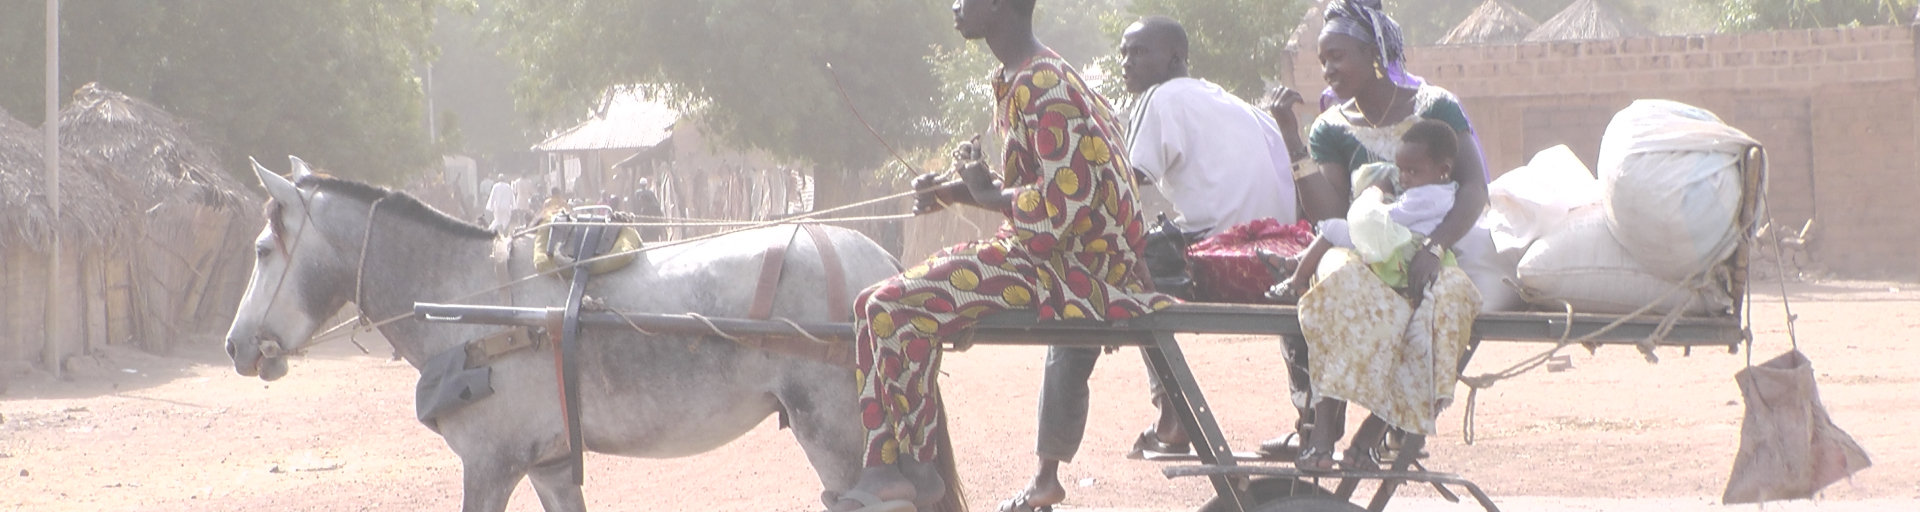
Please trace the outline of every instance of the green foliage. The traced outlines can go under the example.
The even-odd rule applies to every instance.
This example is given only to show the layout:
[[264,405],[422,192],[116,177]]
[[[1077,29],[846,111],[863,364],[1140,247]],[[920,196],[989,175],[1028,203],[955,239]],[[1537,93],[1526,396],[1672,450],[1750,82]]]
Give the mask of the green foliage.
[[[862,127],[841,95],[842,87],[856,110],[892,145],[912,147],[943,139],[933,126],[940,86],[926,57],[935,43],[957,41],[945,2],[774,0],[635,0],[618,2],[589,0],[502,0],[493,30],[507,39],[506,54],[524,69],[515,93],[520,107],[542,126],[559,126],[574,119],[613,87],[638,86],[698,119],[722,140],[812,162],[826,168],[871,168],[888,158],[886,150]],[[828,73],[830,64],[841,85]]]
[[[1190,43],[1189,70],[1192,75],[1213,81],[1244,98],[1257,98],[1265,89],[1266,80],[1277,76],[1286,43],[1308,5],[1306,0],[1134,0],[1127,11],[1134,17],[1164,15],[1181,22],[1188,32]],[[1134,20],[1126,19],[1112,33],[1113,40],[1117,42],[1120,29]]]
[[1723,0],[1722,30],[1727,32],[1789,29],[1910,23],[1915,10],[1916,0]]
[[[248,155],[270,161],[294,153],[338,175],[391,182],[433,162],[433,148],[425,133],[421,88],[412,66],[433,53],[428,38],[435,8],[457,0],[336,0],[332,1],[182,0],[122,0],[109,2],[66,2],[62,7],[60,88],[69,91],[88,81],[149,100],[186,121],[219,151],[231,171],[245,174]],[[22,2],[0,21],[0,69],[19,71],[0,74],[0,106],[29,123],[38,123],[42,112],[43,2]]]

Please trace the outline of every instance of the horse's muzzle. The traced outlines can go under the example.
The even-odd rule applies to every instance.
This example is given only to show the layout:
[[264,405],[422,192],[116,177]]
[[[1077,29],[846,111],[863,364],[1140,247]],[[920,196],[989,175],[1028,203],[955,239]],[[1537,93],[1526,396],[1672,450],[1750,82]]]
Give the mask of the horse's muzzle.
[[226,344],[226,349],[235,366],[236,372],[243,376],[257,376],[267,381],[277,380],[288,373],[287,355],[278,340],[269,335],[264,335],[247,343],[241,343],[229,338]]

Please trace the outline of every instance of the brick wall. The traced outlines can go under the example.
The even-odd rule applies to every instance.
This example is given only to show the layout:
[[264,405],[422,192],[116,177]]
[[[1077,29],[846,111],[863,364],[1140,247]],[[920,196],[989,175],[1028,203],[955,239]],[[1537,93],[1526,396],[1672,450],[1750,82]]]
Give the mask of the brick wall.
[[[1600,41],[1411,48],[1409,70],[1459,94],[1471,117],[1494,174],[1522,165],[1534,152],[1564,142],[1591,165],[1595,161],[1601,134],[1613,113],[1639,98],[1671,99],[1711,110],[1767,145],[1772,163],[1770,198],[1777,223],[1795,225],[1816,218],[1814,257],[1842,276],[1916,278],[1920,271],[1920,222],[1909,220],[1899,197],[1920,192],[1920,101],[1917,32],[1913,27],[1890,26],[1716,35],[1668,36]],[[1289,46],[1294,56],[1282,69],[1283,81],[1311,95],[1323,88],[1313,37],[1299,37]],[[1296,33],[1318,35],[1318,16],[1309,16]]]

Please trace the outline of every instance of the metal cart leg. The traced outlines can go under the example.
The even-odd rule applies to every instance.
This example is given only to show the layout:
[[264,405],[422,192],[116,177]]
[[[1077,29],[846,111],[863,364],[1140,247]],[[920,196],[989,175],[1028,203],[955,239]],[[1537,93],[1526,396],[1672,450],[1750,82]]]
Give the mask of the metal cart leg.
[[[1177,412],[1192,440],[1195,453],[1203,464],[1228,467],[1236,465],[1231,451],[1209,405],[1208,405],[1172,332],[1154,332],[1154,347],[1144,347],[1148,361],[1166,386],[1168,400]],[[1237,509],[1244,512],[1253,505],[1236,484],[1233,476],[1222,474],[1209,476],[1218,496],[1237,505]]]

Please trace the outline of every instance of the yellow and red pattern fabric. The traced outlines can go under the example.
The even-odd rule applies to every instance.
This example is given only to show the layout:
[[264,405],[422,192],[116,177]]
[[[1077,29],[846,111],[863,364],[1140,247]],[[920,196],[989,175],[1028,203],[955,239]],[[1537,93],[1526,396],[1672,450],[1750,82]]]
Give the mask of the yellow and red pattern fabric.
[[936,377],[941,356],[940,340],[961,333],[989,312],[1032,307],[1042,319],[1116,320],[1137,317],[1176,303],[1172,297],[1153,292],[1141,260],[1145,228],[1136,204],[1136,189],[1120,141],[1125,140],[1106,100],[1087,88],[1073,68],[1047,49],[1016,69],[996,74],[997,126],[1006,134],[1003,185],[1016,191],[1014,204],[1002,212],[1009,221],[993,238],[962,244],[939,252],[927,261],[865,290],[856,301],[856,378],[868,440],[865,463],[869,467],[893,464],[903,455],[930,462],[937,454],[931,441],[939,430]]

